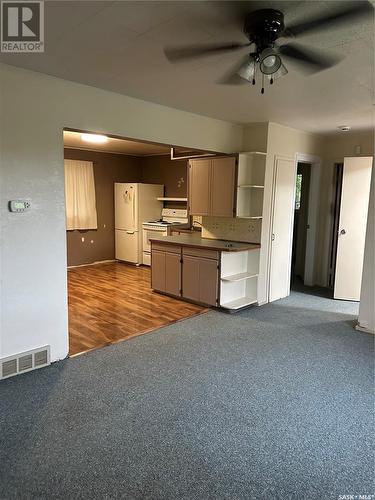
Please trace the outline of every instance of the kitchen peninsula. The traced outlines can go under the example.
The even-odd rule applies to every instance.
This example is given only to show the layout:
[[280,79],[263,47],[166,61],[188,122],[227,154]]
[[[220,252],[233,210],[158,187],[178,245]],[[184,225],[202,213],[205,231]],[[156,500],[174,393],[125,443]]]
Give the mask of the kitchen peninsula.
[[201,304],[219,307],[233,311],[246,307],[257,302],[257,280],[259,269],[259,260],[260,244],[242,243],[204,238],[195,234],[187,234],[176,236],[156,237],[151,239],[151,286],[153,290],[186,300]]

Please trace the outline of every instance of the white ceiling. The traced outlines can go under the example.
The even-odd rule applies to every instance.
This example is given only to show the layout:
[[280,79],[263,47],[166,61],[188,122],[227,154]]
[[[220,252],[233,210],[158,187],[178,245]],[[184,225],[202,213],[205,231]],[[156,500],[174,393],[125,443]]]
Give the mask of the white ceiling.
[[[311,131],[333,131],[340,125],[351,125],[353,129],[372,127],[372,96],[374,88],[374,40],[373,19],[304,37],[299,41],[316,49],[345,57],[335,68],[310,76],[296,71],[292,64],[287,64],[289,74],[277,81],[273,87],[266,87],[266,94],[261,96],[258,86],[224,86],[215,83],[244,53],[217,55],[172,66],[163,55],[163,46],[174,44],[235,41],[246,41],[237,20],[231,13],[231,2],[171,1],[52,1],[45,2],[46,53],[42,54],[1,54],[0,61],[7,63],[173,107],[237,123],[272,121]],[[326,1],[278,1],[248,2],[253,7],[276,7],[284,12],[286,24],[292,20],[306,19],[313,14],[326,12],[344,2]]]
[[79,149],[85,149],[93,151],[98,151],[116,153],[139,156],[160,155],[170,155],[170,147],[166,146],[115,138],[109,137],[107,143],[97,144],[89,143],[82,140],[80,132],[68,131],[63,131],[64,147]]

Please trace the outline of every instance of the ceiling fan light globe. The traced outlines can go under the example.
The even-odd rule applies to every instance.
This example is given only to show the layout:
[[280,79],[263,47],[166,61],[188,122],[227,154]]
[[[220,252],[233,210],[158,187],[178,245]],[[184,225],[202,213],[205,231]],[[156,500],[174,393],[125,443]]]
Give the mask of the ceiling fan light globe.
[[248,59],[250,60],[245,63],[238,69],[237,74],[242,78],[250,82],[252,82],[254,78],[255,74],[255,61],[251,58]]
[[282,62],[280,57],[272,48],[268,48],[263,50],[260,56],[260,69],[263,74],[267,75],[271,75],[277,72],[281,66]]
[[267,78],[271,80],[271,77],[274,81],[277,79],[288,74],[288,71],[286,67],[281,63],[280,67],[279,68],[275,73],[267,75]]

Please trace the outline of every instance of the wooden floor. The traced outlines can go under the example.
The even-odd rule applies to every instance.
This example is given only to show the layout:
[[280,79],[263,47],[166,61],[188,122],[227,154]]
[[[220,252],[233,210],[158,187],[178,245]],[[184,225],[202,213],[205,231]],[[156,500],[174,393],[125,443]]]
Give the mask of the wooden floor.
[[137,267],[121,263],[107,263],[97,265],[68,269],[69,332],[70,346],[69,354],[73,355],[114,343],[128,338],[146,333],[158,328],[206,311],[205,308],[155,293],[150,289],[150,267]]

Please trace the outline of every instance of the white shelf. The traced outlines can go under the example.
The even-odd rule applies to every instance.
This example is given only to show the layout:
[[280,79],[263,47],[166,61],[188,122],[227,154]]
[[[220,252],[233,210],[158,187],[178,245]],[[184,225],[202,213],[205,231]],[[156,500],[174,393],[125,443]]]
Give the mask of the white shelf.
[[247,297],[243,297],[223,304],[220,306],[227,309],[231,309],[236,310],[241,308],[252,304],[257,303],[257,301],[252,298]]
[[246,184],[241,184],[243,185],[238,185],[238,188],[255,188],[264,189],[264,186],[262,185]]
[[248,219],[260,220],[264,217],[260,216],[250,216],[240,215],[241,214],[237,215],[237,218]]
[[254,278],[258,276],[258,274],[253,274],[245,272],[241,273],[239,273],[224,277],[221,278],[222,281],[226,281],[235,282],[244,280]]
[[268,154],[265,152],[254,151],[252,152],[247,152],[244,154],[258,155],[262,155],[266,156]]
[[180,202],[187,202],[188,198],[169,197],[158,197],[157,200],[159,201],[163,201]]

